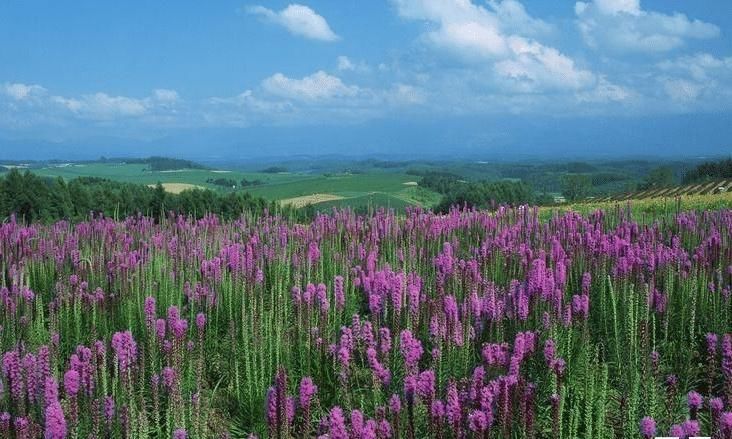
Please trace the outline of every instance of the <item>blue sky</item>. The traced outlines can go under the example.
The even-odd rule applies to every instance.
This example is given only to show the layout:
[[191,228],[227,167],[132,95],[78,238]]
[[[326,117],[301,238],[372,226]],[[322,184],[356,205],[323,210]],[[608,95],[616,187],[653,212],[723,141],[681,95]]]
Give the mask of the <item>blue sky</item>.
[[535,154],[729,154],[732,150],[732,45],[732,15],[727,0],[607,0],[563,1],[495,0],[273,1],[73,1],[10,0],[0,3],[0,145],[8,155],[170,152],[185,156],[341,153],[461,154],[495,156],[508,153]]

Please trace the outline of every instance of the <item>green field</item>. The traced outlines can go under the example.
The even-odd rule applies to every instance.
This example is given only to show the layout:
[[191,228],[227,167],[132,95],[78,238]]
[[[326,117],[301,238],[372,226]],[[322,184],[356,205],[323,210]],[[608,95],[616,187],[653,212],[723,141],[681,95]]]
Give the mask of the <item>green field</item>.
[[[419,177],[398,172],[381,172],[377,171],[360,174],[314,174],[305,172],[281,173],[246,172],[231,170],[187,169],[167,171],[152,171],[144,164],[88,163],[36,168],[31,171],[41,176],[52,177],[62,177],[67,180],[79,177],[99,177],[117,181],[141,184],[188,184],[218,191],[231,190],[208,182],[208,179],[224,178],[239,181],[244,178],[250,181],[259,180],[263,184],[239,189],[268,200],[288,202],[292,199],[298,199],[299,204],[313,204],[316,208],[325,210],[334,207],[350,207],[357,208],[380,206],[402,209],[407,206],[414,205],[429,207],[437,203],[440,198],[439,194],[415,185]],[[328,200],[318,202],[319,198]],[[306,202],[312,198],[313,202]]]

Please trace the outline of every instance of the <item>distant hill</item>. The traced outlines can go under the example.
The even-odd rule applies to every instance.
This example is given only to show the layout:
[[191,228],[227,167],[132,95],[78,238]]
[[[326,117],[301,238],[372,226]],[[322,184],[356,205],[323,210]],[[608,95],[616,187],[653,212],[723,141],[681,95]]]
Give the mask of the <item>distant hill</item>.
[[204,165],[188,160],[165,157],[157,156],[153,156],[145,158],[117,159],[108,159],[103,157],[99,161],[104,163],[107,162],[122,162],[130,164],[148,164],[150,171],[163,171],[185,169],[207,169]]

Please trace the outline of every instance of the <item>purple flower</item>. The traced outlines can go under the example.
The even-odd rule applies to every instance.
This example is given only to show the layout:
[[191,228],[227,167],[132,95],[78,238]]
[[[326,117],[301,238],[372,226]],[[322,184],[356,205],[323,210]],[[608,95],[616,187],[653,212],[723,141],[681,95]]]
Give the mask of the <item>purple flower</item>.
[[177,429],[173,432],[173,439],[187,439],[187,433],[185,429],[181,428]]
[[331,409],[329,414],[328,423],[329,439],[348,439],[348,435],[345,424],[345,420],[343,412],[340,407],[336,406]]
[[173,322],[172,328],[171,328],[174,335],[178,340],[184,338],[188,328],[188,321],[185,319],[178,319]]
[[115,352],[121,373],[131,368],[137,357],[137,345],[132,335],[131,331],[129,331],[115,333],[112,338],[112,346]]
[[325,314],[329,311],[330,307],[329,301],[327,295],[327,289],[325,284],[321,283],[317,285],[316,293],[316,297],[320,306],[321,313]]
[[317,242],[313,241],[312,240],[309,244],[308,248],[308,252],[307,256],[310,263],[313,264],[317,262],[320,258],[321,253]]
[[334,279],[334,290],[336,309],[339,310],[343,310],[345,304],[344,281],[344,277],[337,275]]
[[146,321],[150,326],[154,322],[156,313],[156,301],[154,297],[150,296],[145,298],[144,307],[144,312],[146,317]]
[[645,416],[640,422],[640,431],[642,435],[643,435],[645,439],[649,439],[656,436],[656,424],[655,420],[651,417]]
[[406,370],[414,370],[416,367],[423,353],[422,343],[412,335],[411,331],[407,330],[403,330],[400,335],[400,342],[401,344],[400,349],[405,361]]
[[572,298],[572,311],[574,315],[580,316],[584,319],[587,319],[589,315],[589,296],[584,294],[580,295],[574,295]]
[[716,356],[717,350],[718,341],[718,337],[716,333],[710,333],[707,333],[705,337],[707,345],[707,349],[708,355],[712,358]]
[[14,399],[19,399],[24,397],[24,389],[23,380],[21,372],[21,362],[19,353],[16,351],[9,351],[4,354],[2,360],[2,372],[10,384],[11,394]]
[[556,347],[555,343],[553,339],[547,339],[545,343],[543,354],[546,362],[550,368],[556,357]]
[[67,425],[61,405],[57,400],[47,406],[45,410],[45,431],[44,435],[45,439],[65,439],[67,432]]
[[382,354],[386,354],[390,351],[392,346],[392,342],[391,333],[388,327],[383,327],[379,329],[379,349]]
[[67,395],[74,396],[79,392],[80,380],[80,376],[77,371],[72,369],[67,371],[64,375],[64,389]]
[[404,388],[405,398],[408,404],[413,404],[414,400],[414,396],[416,392],[418,384],[417,376],[413,375],[407,375],[404,380]]
[[709,406],[715,416],[717,416],[721,413],[724,408],[724,403],[722,399],[723,398],[716,397],[715,398],[711,398],[709,401]]
[[732,434],[732,412],[723,412],[719,417],[719,429],[723,432],[729,435]]
[[9,412],[3,412],[1,413],[0,414],[0,432],[1,432],[5,433],[9,438],[10,436],[10,423],[12,418]]
[[157,337],[161,340],[165,338],[166,330],[166,323],[164,319],[157,319],[155,322],[156,333]]
[[722,357],[721,366],[722,370],[725,380],[728,389],[732,387],[732,334],[724,334],[722,342]]
[[417,395],[422,398],[426,401],[430,401],[434,397],[435,393],[435,389],[436,377],[434,370],[427,370],[420,373],[418,377],[417,388]]
[[164,386],[166,387],[168,391],[172,390],[176,382],[177,378],[177,374],[175,369],[171,367],[165,367],[161,373]]
[[669,431],[669,435],[675,437],[683,437],[686,435],[682,426],[677,424],[675,424],[670,427]]
[[703,397],[698,392],[694,391],[690,391],[687,396],[687,403],[690,409],[694,410],[698,410],[702,407],[703,403]]
[[431,415],[434,419],[438,420],[443,419],[441,418],[445,416],[445,408],[444,403],[440,400],[436,400],[432,402],[432,403],[430,411]]
[[168,308],[167,313],[167,319],[168,325],[172,327],[173,323],[180,318],[180,312],[177,306],[173,305],[172,305]]
[[361,439],[377,439],[377,423],[373,419],[369,419],[366,423],[363,428],[361,434]]
[[363,432],[364,424],[364,418],[363,413],[359,410],[355,409],[351,411],[350,420],[352,435],[356,437],[361,437]]
[[468,426],[471,431],[480,433],[485,431],[488,427],[488,421],[486,415],[482,411],[478,410],[473,410],[468,416]]
[[400,397],[396,394],[392,394],[391,398],[389,400],[389,410],[394,414],[398,414],[401,410],[401,401]]
[[104,408],[103,408],[105,420],[109,425],[113,421],[115,414],[115,403],[114,399],[110,396],[106,396],[104,400]]
[[265,402],[266,414],[267,423],[271,430],[276,430],[278,421],[277,418],[277,393],[275,387],[271,386],[268,390],[266,396]]
[[44,399],[46,406],[58,400],[58,384],[55,378],[49,376],[45,378],[44,389]]
[[198,313],[195,321],[196,325],[199,330],[203,330],[206,323],[206,315],[203,313]]
[[447,394],[447,398],[445,406],[445,412],[448,420],[451,424],[455,425],[460,423],[461,419],[461,408],[457,388],[454,382],[451,381],[448,387]]
[[303,377],[300,383],[299,392],[299,402],[301,407],[308,408],[310,405],[313,397],[317,392],[317,386],[313,383],[312,378],[308,377]]
[[695,436],[699,436],[701,429],[698,421],[694,420],[687,420],[682,423],[682,428],[684,433],[686,437]]

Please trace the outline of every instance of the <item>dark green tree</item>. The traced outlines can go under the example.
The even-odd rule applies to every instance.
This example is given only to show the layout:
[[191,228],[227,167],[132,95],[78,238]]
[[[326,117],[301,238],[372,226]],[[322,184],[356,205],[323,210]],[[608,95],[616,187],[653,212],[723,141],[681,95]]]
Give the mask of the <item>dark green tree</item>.
[[581,199],[586,198],[589,193],[592,186],[590,177],[584,174],[567,174],[562,177],[562,193],[568,200],[573,201],[581,200]]

